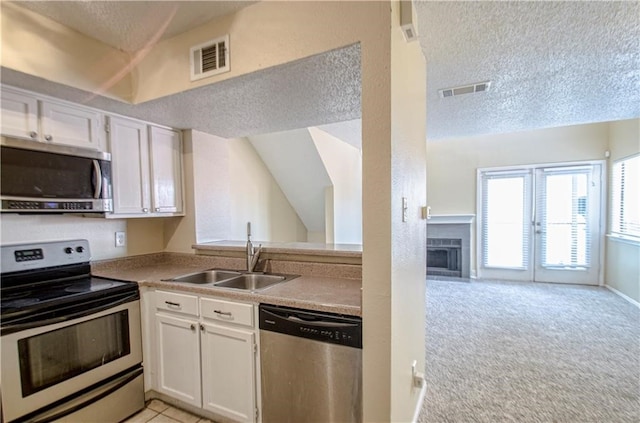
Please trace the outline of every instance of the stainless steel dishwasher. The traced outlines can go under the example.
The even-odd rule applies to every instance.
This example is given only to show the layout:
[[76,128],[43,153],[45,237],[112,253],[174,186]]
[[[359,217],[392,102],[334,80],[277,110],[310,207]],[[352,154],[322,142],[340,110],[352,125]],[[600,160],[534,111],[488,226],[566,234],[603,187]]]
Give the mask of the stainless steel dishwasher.
[[361,318],[262,304],[259,308],[260,344],[262,392],[262,423],[337,422],[362,422],[362,323]]

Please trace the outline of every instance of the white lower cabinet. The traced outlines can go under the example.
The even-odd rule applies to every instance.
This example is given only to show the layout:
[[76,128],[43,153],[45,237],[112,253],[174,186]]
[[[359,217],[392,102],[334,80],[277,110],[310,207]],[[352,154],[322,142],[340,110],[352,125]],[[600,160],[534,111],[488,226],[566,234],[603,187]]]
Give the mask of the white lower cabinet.
[[258,413],[257,396],[257,334],[254,323],[255,306],[251,304],[234,302],[205,297],[158,290],[155,294],[155,330],[156,360],[155,364],[156,384],[155,389],[159,392],[194,406],[238,422],[256,422]]
[[157,330],[158,364],[157,370],[158,380],[158,390],[163,393],[192,405],[200,407],[201,403],[200,378],[201,373],[200,360],[200,339],[198,331],[198,322],[193,320],[187,320],[157,313],[156,318]]
[[204,323],[201,342],[202,362],[202,370],[203,408],[241,422],[253,422],[255,418],[255,341],[255,334],[251,331],[227,327],[217,324]]

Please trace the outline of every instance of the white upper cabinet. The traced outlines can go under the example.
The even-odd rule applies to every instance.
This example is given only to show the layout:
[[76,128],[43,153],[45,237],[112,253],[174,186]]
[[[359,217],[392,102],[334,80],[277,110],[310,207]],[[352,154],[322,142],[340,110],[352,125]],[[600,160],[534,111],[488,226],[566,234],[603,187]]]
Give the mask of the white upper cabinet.
[[150,155],[151,159],[150,163],[151,177],[153,189],[152,195],[153,205],[153,211],[156,213],[183,213],[182,202],[183,202],[182,187],[182,146],[180,133],[173,130],[157,127],[150,127]]
[[67,102],[33,94],[28,92],[8,87],[2,87],[2,134],[49,143],[59,144],[104,151],[104,133],[101,113],[97,110]]
[[40,135],[38,125],[38,102],[36,98],[19,93],[3,87],[2,92],[2,99],[1,103],[2,107],[2,134],[5,135],[18,137],[22,138],[39,139]]
[[150,190],[148,136],[148,132],[146,123],[130,119],[115,117],[109,117],[109,125],[110,151],[112,155],[112,175],[114,206],[114,214],[132,214],[147,215],[150,211]]
[[42,136],[46,142],[102,150],[103,146],[101,141],[102,139],[100,132],[102,128],[101,121],[101,114],[94,110],[72,105],[66,103],[42,100],[40,103]]
[[113,180],[114,212],[110,217],[152,217],[181,215],[183,211],[182,178],[182,144],[179,132],[164,128],[149,125],[145,122],[132,119],[111,116],[108,123]]

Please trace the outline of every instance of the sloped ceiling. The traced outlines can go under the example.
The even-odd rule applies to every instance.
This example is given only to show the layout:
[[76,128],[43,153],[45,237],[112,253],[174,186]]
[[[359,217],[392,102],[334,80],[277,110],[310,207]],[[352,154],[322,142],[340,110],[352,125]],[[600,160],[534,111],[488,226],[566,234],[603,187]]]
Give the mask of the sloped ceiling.
[[134,52],[146,46],[150,41],[167,39],[203,24],[215,18],[235,12],[256,2],[252,1],[184,1],[21,1],[17,3],[26,8],[52,19],[115,48],[128,52]]

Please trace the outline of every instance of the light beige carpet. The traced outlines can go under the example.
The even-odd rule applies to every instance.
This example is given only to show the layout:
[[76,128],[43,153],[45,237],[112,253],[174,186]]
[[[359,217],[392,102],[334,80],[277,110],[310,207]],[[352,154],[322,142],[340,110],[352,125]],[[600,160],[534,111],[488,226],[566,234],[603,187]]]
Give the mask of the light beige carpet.
[[640,423],[640,309],[604,288],[569,285],[486,281],[466,283],[429,280],[427,284],[427,298],[426,369],[427,391],[419,421],[423,423],[462,422],[499,422]]

